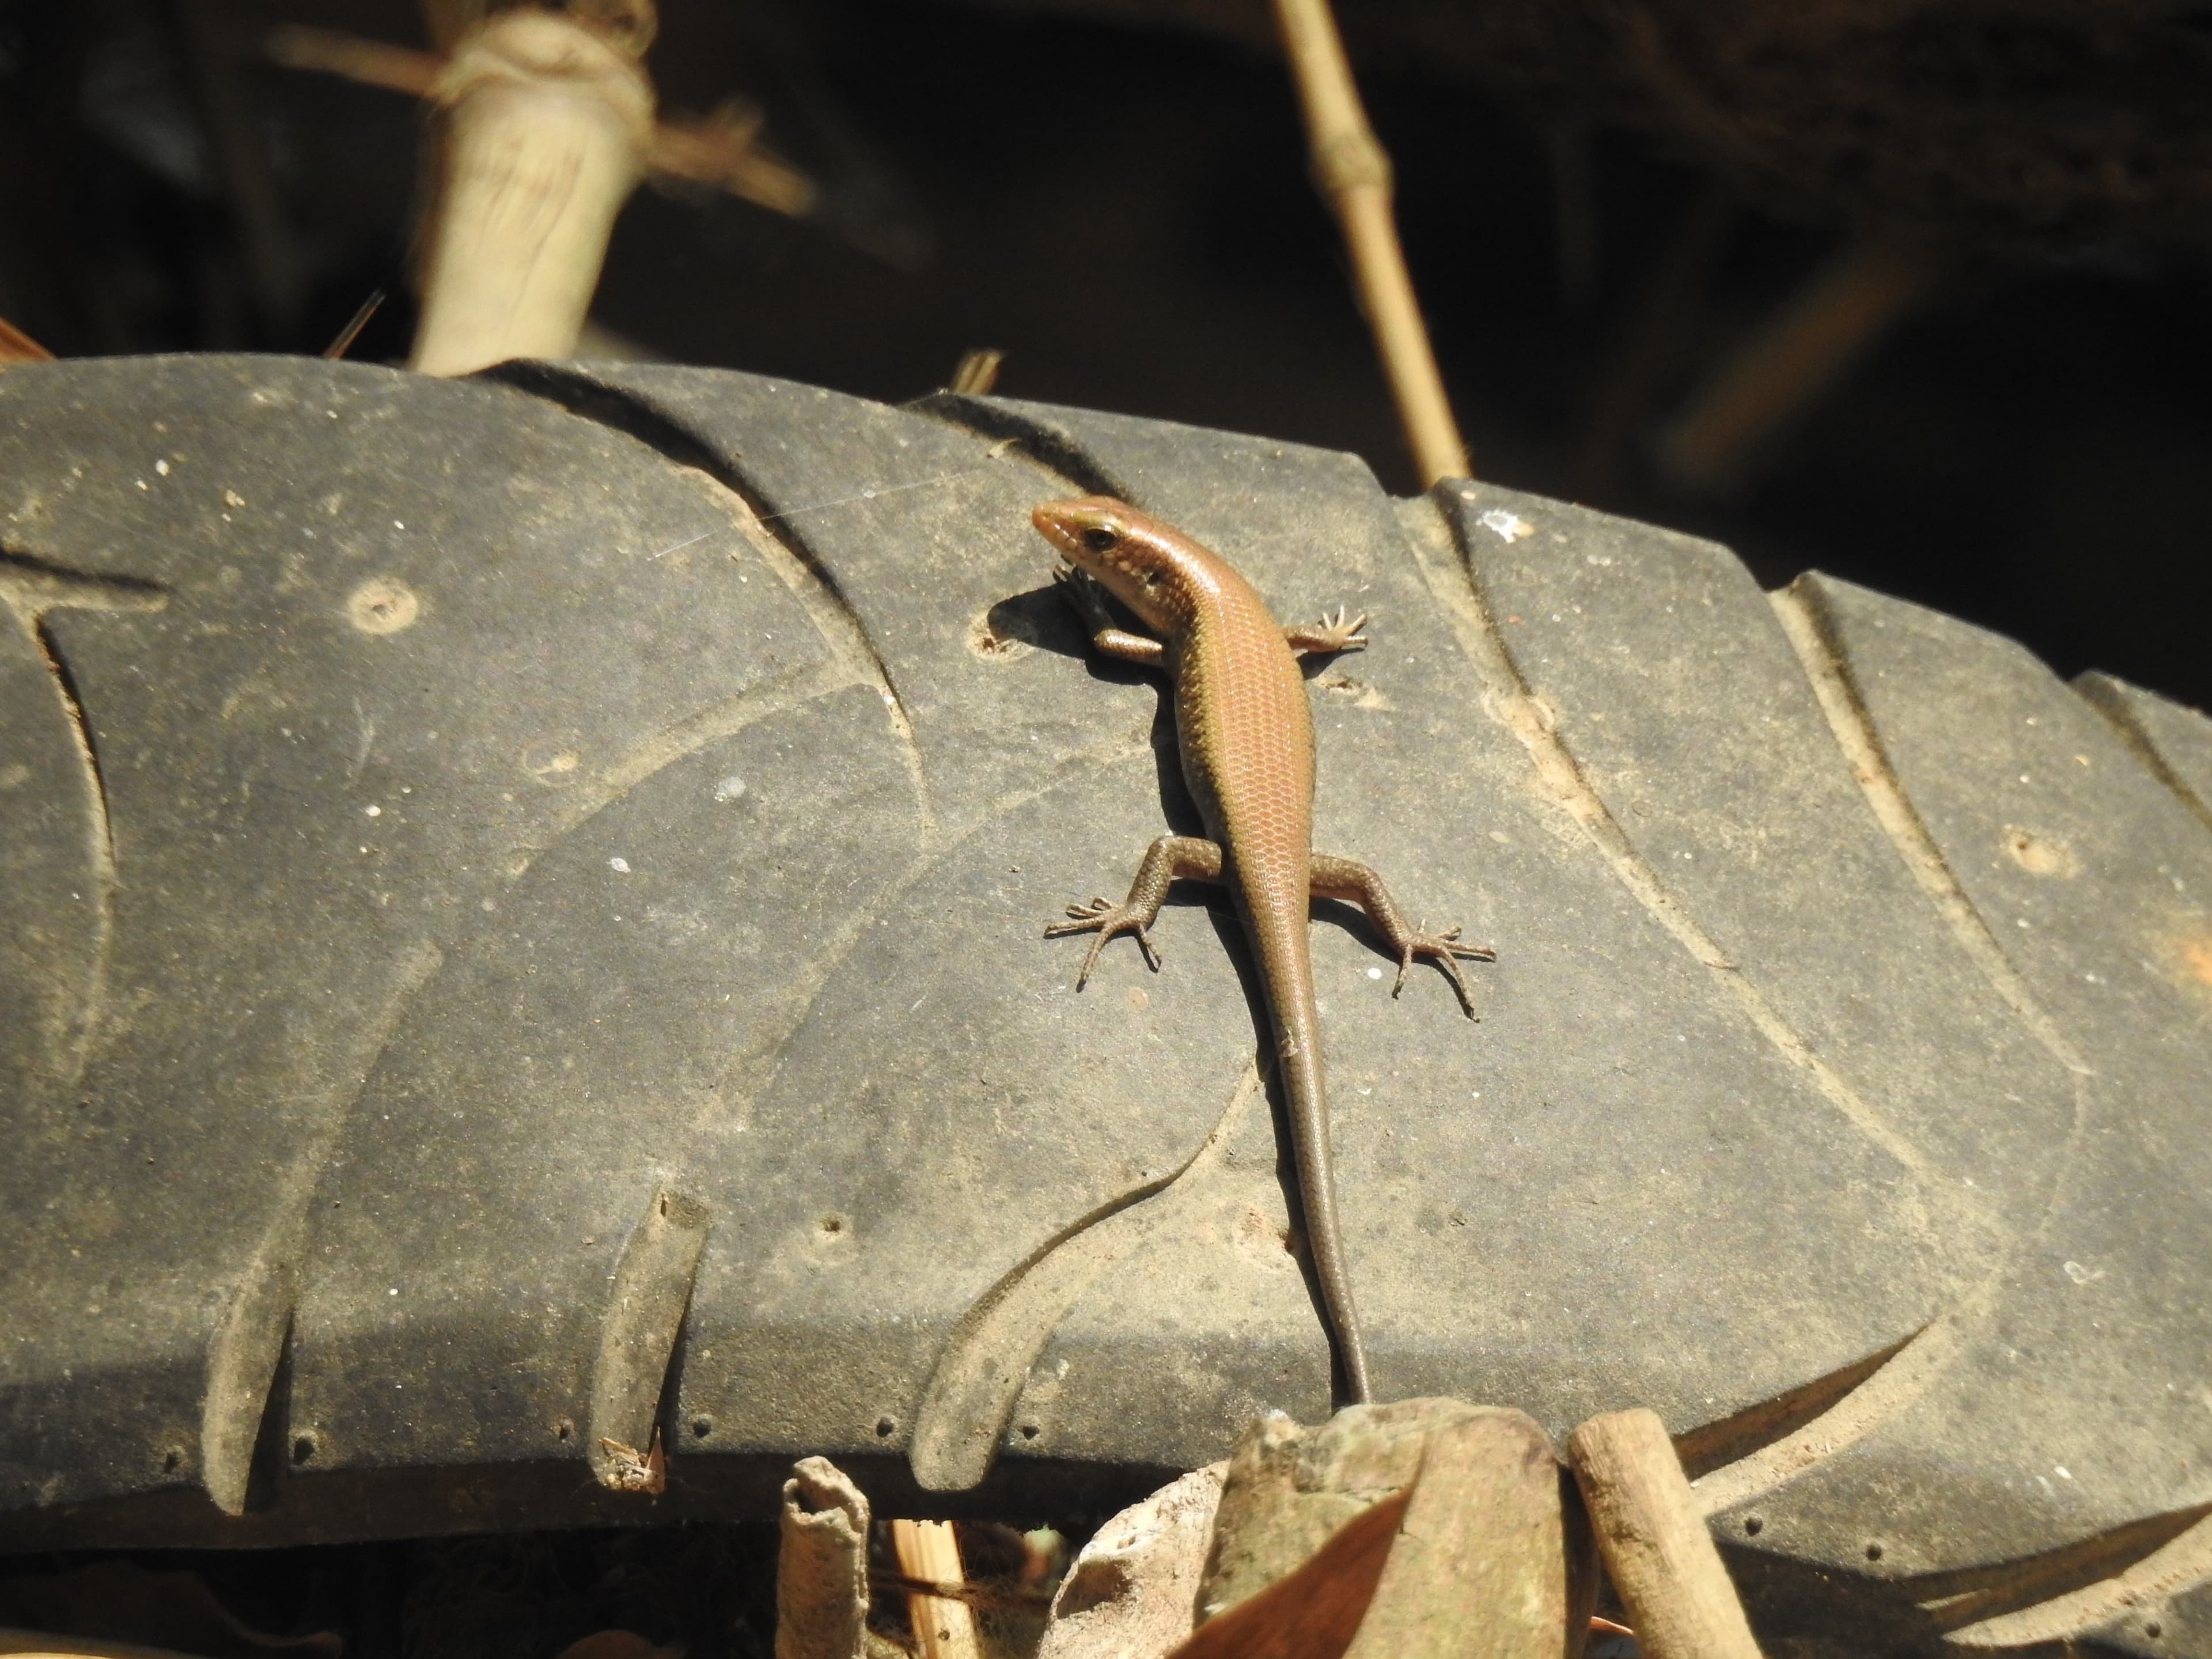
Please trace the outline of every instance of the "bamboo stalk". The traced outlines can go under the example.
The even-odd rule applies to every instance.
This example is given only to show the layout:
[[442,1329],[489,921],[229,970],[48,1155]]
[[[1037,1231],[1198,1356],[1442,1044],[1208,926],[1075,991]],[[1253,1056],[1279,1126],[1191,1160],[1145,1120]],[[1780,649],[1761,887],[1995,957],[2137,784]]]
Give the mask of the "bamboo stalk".
[[[964,1601],[921,1593],[908,1593],[908,1608],[922,1659],[979,1659],[980,1650],[973,1611]],[[949,1585],[964,1584],[964,1571],[951,1522],[895,1519],[890,1524],[894,1551],[902,1574],[910,1578]]]
[[1328,0],[1274,0],[1275,15],[1300,99],[1317,183],[1339,219],[1352,261],[1358,289],[1423,483],[1471,476],[1469,459],[1446,395],[1399,242],[1392,207],[1393,185],[1391,162],[1368,122]]

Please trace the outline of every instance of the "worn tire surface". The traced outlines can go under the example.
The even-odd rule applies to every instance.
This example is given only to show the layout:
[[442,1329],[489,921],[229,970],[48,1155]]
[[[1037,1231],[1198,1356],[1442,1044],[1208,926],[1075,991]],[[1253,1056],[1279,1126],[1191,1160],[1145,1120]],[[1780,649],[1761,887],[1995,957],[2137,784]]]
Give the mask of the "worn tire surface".
[[[1258,1411],[1327,1414],[1330,1353],[1303,1272],[1245,953],[1227,911],[1194,902],[1162,914],[1157,977],[1123,942],[1078,996],[1079,942],[1040,937],[1066,901],[1120,891],[1148,838],[1191,822],[1157,684],[1089,660],[1026,513],[1049,495],[1109,490],[1186,528],[1243,567],[1285,618],[1364,609],[1375,643],[1316,672],[1320,846],[1373,861],[1413,913],[1497,945],[1469,1024],[1428,969],[1398,999],[1363,923],[1322,905],[1315,927],[1347,1239],[1379,1390],[1522,1406],[1559,1435],[1593,1412],[1647,1403],[1674,1429],[1765,1638],[1847,1628],[1894,1647],[2212,1651],[2212,721],[2109,678],[2064,684],[2006,639],[1817,575],[1770,596],[1716,545],[1480,483],[1393,501],[1352,457],[1148,421],[949,396],[903,410],[723,371],[519,367],[460,384],[314,361],[203,358],[23,367],[0,377],[0,1188],[8,1308],[0,1394],[0,1545],[256,1543],[760,1512],[794,1455],[837,1458],[892,1512],[1012,1512],[1107,1502],[1218,1455]],[[667,1492],[628,1491],[657,1432]]]

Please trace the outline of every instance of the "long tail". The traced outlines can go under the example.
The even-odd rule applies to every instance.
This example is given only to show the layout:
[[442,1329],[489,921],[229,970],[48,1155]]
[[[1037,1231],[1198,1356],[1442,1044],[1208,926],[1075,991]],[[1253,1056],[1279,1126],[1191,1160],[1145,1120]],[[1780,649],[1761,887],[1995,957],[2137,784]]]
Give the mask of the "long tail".
[[1302,907],[1295,917],[1275,918],[1272,926],[1253,913],[1250,929],[1273,1014],[1277,1055],[1289,1114],[1306,1236],[1326,1314],[1335,1340],[1348,1403],[1366,1403],[1372,1397],[1361,1330],[1355,1306],[1338,1218],[1320,1025],[1314,994],[1307,935],[1310,924]]

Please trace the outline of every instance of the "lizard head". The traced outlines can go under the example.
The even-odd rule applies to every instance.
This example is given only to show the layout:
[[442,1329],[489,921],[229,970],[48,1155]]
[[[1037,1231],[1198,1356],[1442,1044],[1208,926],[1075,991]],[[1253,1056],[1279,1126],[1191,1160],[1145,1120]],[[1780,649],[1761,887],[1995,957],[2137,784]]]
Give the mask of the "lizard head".
[[1101,495],[1048,501],[1032,509],[1033,524],[1073,565],[1097,580],[1149,627],[1164,635],[1176,632],[1201,575],[1200,562],[1208,556],[1185,538],[1119,501]]

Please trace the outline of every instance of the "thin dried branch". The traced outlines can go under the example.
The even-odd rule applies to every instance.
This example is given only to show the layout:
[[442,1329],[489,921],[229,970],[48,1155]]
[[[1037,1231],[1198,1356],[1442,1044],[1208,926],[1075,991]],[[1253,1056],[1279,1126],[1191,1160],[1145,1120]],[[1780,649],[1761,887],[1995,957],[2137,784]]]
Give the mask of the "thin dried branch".
[[4,319],[0,319],[0,369],[12,363],[52,361],[54,354]]
[[372,292],[321,354],[328,361],[342,360],[360,334],[380,308],[386,297],[386,290],[380,286]]
[[[665,118],[653,128],[645,162],[654,173],[716,188],[788,216],[803,217],[813,208],[817,191],[809,177],[759,143],[761,117],[748,106],[730,104],[706,117]],[[428,97],[446,64],[436,54],[370,40],[334,30],[293,25],[272,30],[264,47],[270,60],[294,70],[336,74],[356,82],[419,98]]]
[[1608,1574],[1626,1607],[1643,1653],[1656,1659],[1759,1659],[1759,1651],[1736,1594],[1662,1420],[1647,1408],[1603,1414],[1580,1425],[1569,1439],[1568,1454]]
[[379,42],[337,31],[302,25],[283,25],[270,31],[264,40],[264,55],[280,66],[306,71],[333,73],[358,82],[417,97],[428,96],[446,62],[440,54]]
[[1316,180],[1340,221],[1352,261],[1358,289],[1413,455],[1425,483],[1471,476],[1469,459],[1443,385],[1394,224],[1392,164],[1368,122],[1328,0],[1273,0],[1276,17],[1304,112]]
[[982,1611],[1048,1607],[1054,1596],[1053,1588],[981,1583],[956,1582],[917,1577],[901,1573],[874,1571],[869,1577],[873,1588],[892,1589],[905,1595],[960,1601]]
[[995,386],[1004,359],[1004,353],[997,349],[970,349],[960,360],[946,388],[955,393],[980,396],[988,395]]
[[806,174],[767,150],[757,140],[763,117],[752,106],[731,103],[707,117],[664,121],[656,128],[647,160],[653,171],[665,176],[714,186],[738,198],[793,217],[803,217],[813,209],[817,189]]

